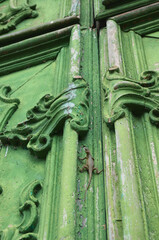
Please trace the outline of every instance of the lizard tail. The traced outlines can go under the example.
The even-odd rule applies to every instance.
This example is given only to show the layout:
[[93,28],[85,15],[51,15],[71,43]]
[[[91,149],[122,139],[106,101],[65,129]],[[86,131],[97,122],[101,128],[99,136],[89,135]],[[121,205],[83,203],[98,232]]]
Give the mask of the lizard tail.
[[91,183],[92,176],[92,172],[90,172],[89,175],[89,180],[85,193],[84,202],[86,199],[86,195],[89,187]]

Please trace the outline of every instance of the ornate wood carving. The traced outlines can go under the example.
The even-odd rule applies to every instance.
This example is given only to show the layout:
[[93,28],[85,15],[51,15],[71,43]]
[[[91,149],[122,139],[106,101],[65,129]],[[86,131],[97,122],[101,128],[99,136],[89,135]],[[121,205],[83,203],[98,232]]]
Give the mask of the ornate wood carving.
[[[16,24],[17,25],[25,19],[30,18],[34,18],[38,16],[38,14],[36,10],[36,6],[34,3],[33,5],[29,4],[29,0],[21,1],[23,2],[19,5],[16,4],[14,0],[9,0],[9,9],[6,13],[2,12],[0,14],[0,34],[3,34],[8,32],[16,28]],[[5,0],[1,1],[2,2]]]
[[127,107],[140,111],[144,111],[149,112],[150,121],[154,124],[159,125],[159,89],[158,91],[159,84],[158,80],[159,80],[157,72],[151,71],[146,71],[140,74],[140,78],[137,82],[137,80],[130,79],[117,73],[114,69],[110,69],[106,77],[108,80],[112,81],[111,88],[105,90],[106,96],[105,100],[109,103],[109,112],[107,116],[105,116],[105,120],[108,124],[112,124],[118,119],[126,115],[125,108]]
[[19,142],[25,146],[33,152],[40,157],[45,157],[50,147],[52,135],[60,130],[61,130],[66,119],[71,119],[70,122],[72,128],[80,134],[88,130],[89,117],[88,112],[88,102],[87,98],[88,92],[88,86],[86,82],[82,79],[75,78],[73,82],[69,86],[69,87],[56,97],[54,97],[48,94],[41,98],[37,105],[27,112],[27,119],[24,123],[19,123],[16,128],[15,128],[10,131],[6,131],[0,134],[0,138],[3,143],[7,143],[10,142],[14,144]]
[[[0,232],[0,239],[3,240],[7,239],[8,240],[27,240],[25,239],[32,240],[37,240],[37,234],[33,233],[37,224],[38,220],[38,211],[39,201],[36,195],[42,188],[42,183],[38,181],[34,181],[25,186],[20,195],[20,205],[19,210],[20,212],[23,217],[22,222],[17,226],[10,226],[6,229]],[[18,235],[22,234],[20,237]],[[28,216],[29,213],[29,218]]]
[[0,125],[0,131],[3,131],[8,121],[12,115],[18,107],[19,103],[20,103],[19,99],[15,98],[14,99],[10,98],[11,88],[10,86],[1,86],[0,89],[0,114],[1,118]]

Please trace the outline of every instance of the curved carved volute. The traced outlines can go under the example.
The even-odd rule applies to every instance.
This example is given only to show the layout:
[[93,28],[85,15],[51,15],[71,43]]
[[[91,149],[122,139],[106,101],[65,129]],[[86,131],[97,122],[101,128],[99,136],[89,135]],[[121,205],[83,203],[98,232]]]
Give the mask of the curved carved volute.
[[[32,6],[27,0],[23,1],[22,0],[20,4],[17,4],[17,2],[13,0],[9,0],[7,12],[0,12],[0,34],[3,34],[15,29],[17,28],[15,27],[25,19],[30,18],[34,18],[38,16],[38,14],[36,10],[36,4],[32,4]],[[1,0],[0,3],[4,2],[6,0]]]
[[150,121],[154,124],[159,125],[159,95],[158,97],[159,89],[158,91],[159,81],[158,83],[159,78],[157,72],[153,71],[146,71],[141,74],[139,80],[131,79],[121,75],[115,71],[109,71],[106,75],[107,80],[111,81],[111,86],[109,89],[105,89],[106,98],[105,99],[107,105],[107,102],[109,106],[108,114],[105,115],[105,120],[108,125],[114,123],[118,119],[125,116],[126,113],[125,108],[128,107],[133,110],[133,109],[141,111],[145,111],[149,113]]
[[32,240],[37,240],[37,234],[33,233],[37,225],[39,219],[38,214],[39,201],[37,195],[40,191],[42,188],[42,184],[41,182],[36,180],[30,183],[23,188],[21,194],[20,193],[19,210],[20,212],[23,217],[21,223],[18,225],[9,225],[8,228],[7,228],[0,232],[0,239],[3,240],[27,240],[25,239]]
[[47,94],[40,99],[36,106],[35,106],[27,112],[27,120],[22,123],[20,123],[10,131],[1,132],[0,139],[3,143],[10,143],[15,144],[15,142],[25,146],[29,149],[39,157],[41,158],[45,157],[50,147],[53,134],[54,134],[62,130],[66,119],[70,119],[71,128],[78,132],[80,134],[88,130],[89,119],[88,108],[88,101],[87,97],[89,92],[87,83],[82,79],[77,78],[61,93],[56,97],[54,97],[49,94]]

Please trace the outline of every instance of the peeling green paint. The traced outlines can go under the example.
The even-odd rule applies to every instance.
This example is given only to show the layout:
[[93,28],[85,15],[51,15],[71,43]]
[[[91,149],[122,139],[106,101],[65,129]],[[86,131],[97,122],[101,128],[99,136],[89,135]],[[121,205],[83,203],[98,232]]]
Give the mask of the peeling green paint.
[[[21,6],[18,1],[8,0],[0,0],[0,46],[0,73],[1,77],[0,92],[0,188],[0,238],[10,240],[49,240],[60,239],[95,240],[112,239],[118,240],[129,239],[157,240],[159,235],[159,214],[158,210],[159,176],[158,167],[159,151],[158,147],[159,141],[159,106],[158,88],[159,84],[158,59],[159,4],[157,0],[152,1],[144,0],[130,1],[104,0],[63,0],[33,1],[22,1]],[[89,179],[88,171],[82,173],[78,170],[85,164],[79,160],[85,157],[84,146],[88,148],[91,154],[95,167],[104,171],[97,175],[93,174],[85,199],[85,194]]]

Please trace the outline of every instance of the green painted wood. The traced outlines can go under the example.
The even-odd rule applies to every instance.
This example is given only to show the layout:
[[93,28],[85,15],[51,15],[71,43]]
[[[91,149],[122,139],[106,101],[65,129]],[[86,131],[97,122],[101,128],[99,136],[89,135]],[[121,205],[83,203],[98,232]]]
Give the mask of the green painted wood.
[[[46,162],[46,175],[44,185],[44,190],[42,210],[40,222],[39,240],[44,238],[49,239],[57,239],[58,229],[58,217],[60,196],[59,187],[61,183],[62,155],[63,157],[63,147],[61,150],[62,139],[62,135],[57,135],[53,137],[52,143],[51,150],[47,157]],[[64,73],[59,69],[69,69],[69,49],[67,48],[63,48],[57,58],[56,63],[55,73],[53,75],[55,76],[54,81],[55,81],[51,87],[51,91],[55,95],[59,94],[61,90],[67,86],[67,76],[68,74],[66,70]],[[64,79],[65,81],[60,81]],[[53,86],[57,86],[56,88]]]
[[[26,40],[15,43],[5,46],[1,49],[1,71],[0,69],[1,75],[2,75],[28,67],[42,63],[52,59],[56,59],[57,56],[62,47],[68,45],[69,39],[73,26],[70,26],[59,30],[44,34],[41,36],[37,36],[33,38],[26,39]],[[20,54],[16,55],[17,51]]]
[[148,5],[159,2],[156,0],[139,0],[135,1],[131,0],[127,1],[123,0],[119,2],[120,1],[112,0],[95,0],[95,15],[97,20],[100,20],[105,19],[109,17],[114,16],[118,14],[123,14],[121,13],[127,12],[131,10],[140,8],[140,7]]
[[77,161],[76,163],[77,155],[78,137],[77,133],[73,130],[72,130],[70,126],[70,122],[69,121],[65,123],[63,141],[64,146],[63,155],[63,160],[61,172],[61,180],[60,197],[58,223],[58,233],[57,238],[59,239],[64,238],[70,240],[76,239],[75,238],[76,214],[75,209],[76,187],[76,181]]
[[112,19],[121,25],[122,29],[125,31],[133,30],[134,31],[137,33],[144,35],[155,31],[158,30],[158,18],[159,6],[159,2],[151,4],[150,5],[135,9],[112,17],[111,19]]
[[[43,184],[45,174],[44,171],[45,162],[43,160],[39,160],[35,157],[30,154],[27,150],[17,146],[13,147],[7,144],[1,151],[1,164],[4,166],[0,168],[3,174],[1,174],[1,179],[3,192],[1,200],[1,207],[1,216],[2,216],[0,225],[1,231],[1,235],[2,239],[8,239],[12,236],[15,239],[19,239],[20,235],[26,238],[31,238],[33,234],[28,232],[34,231],[35,237],[38,230],[39,216],[41,205],[35,203],[31,196],[33,195],[35,190],[35,196],[38,197],[37,203],[41,203],[41,190],[38,194],[39,188],[35,189],[31,186],[39,181]],[[18,99],[20,99],[20,109],[24,110],[19,112],[10,122],[8,129],[14,126],[19,121],[23,120],[27,109],[29,105],[33,105],[36,101],[38,97],[28,88],[34,87],[34,84],[37,85],[37,80],[39,89],[43,86],[43,92],[41,90],[41,94],[49,91],[50,86],[49,82],[49,78],[47,78],[48,86],[47,84],[44,88],[43,83],[43,74],[41,74],[45,68],[52,64],[52,62],[28,70],[28,76],[23,72],[19,72],[19,82],[15,81],[15,86],[14,83],[14,73],[11,77],[5,76],[2,80],[5,84],[10,83],[14,86],[14,95],[18,96]],[[4,174],[7,174],[10,180],[9,179],[8,186],[7,188],[5,177],[4,179]],[[11,207],[6,215],[6,204]],[[11,213],[12,217],[7,218]],[[24,99],[28,99],[27,104]],[[22,91],[22,89],[26,89],[26,91]],[[22,221],[24,217],[24,224]],[[13,79],[12,84],[11,79]],[[8,175],[7,171],[9,171]],[[27,224],[29,227],[28,229]]]
[[93,1],[91,0],[81,0],[80,16],[80,23],[83,28],[93,27],[94,23],[94,14]]
[[149,37],[159,38],[159,32],[157,31],[158,32],[153,32],[153,33],[146,35]]
[[158,43],[159,39],[157,38],[149,38],[145,37],[143,40],[144,50],[145,48],[145,53],[147,61],[148,67],[153,70],[155,71],[159,71],[159,60],[156,54],[156,52],[158,52],[159,51],[159,47]]
[[[90,149],[91,153],[95,160],[94,161],[95,166],[100,170],[103,169],[102,158],[102,149],[101,128],[101,124],[100,93],[99,67],[98,63],[97,32],[90,29],[86,30],[83,30],[81,35],[82,39],[81,52],[82,52],[81,63],[81,73],[85,80],[89,83],[90,93],[89,101],[90,111],[90,128],[86,138],[81,139],[79,150],[79,157],[84,157],[85,155],[83,148],[83,145],[85,145]],[[76,229],[77,239],[106,239],[106,225],[105,218],[104,197],[103,193],[104,189],[103,184],[103,173],[97,175],[93,174],[92,180],[86,196],[86,200],[84,201],[85,192],[88,181],[88,174],[86,171],[81,174],[78,170],[77,175],[77,200],[76,204],[77,218],[77,224]],[[78,159],[78,167],[81,168],[83,164]]]
[[[154,67],[158,60],[156,48],[158,47],[157,38],[155,38],[143,37],[131,31],[127,33],[121,31],[119,26],[111,19],[107,23],[107,35],[104,28],[100,33],[101,65],[101,75],[103,83],[103,102],[104,100],[103,110],[104,118],[107,124],[103,126],[103,135],[104,151],[106,174],[105,172],[106,184],[106,204],[111,206],[111,209],[106,208],[108,228],[108,235],[110,239],[146,239],[158,239],[158,227],[159,222],[158,207],[158,172],[157,168],[158,160],[158,151],[156,148],[158,129],[158,125],[156,126],[150,120],[151,116],[148,113],[146,105],[149,100],[145,98],[143,108],[138,106],[142,103],[142,99],[137,103],[138,99],[137,94],[133,102],[133,95],[129,94],[127,96],[124,86],[128,85],[130,90],[132,83],[143,84],[144,78],[141,76],[142,72],[152,69],[156,71],[154,74],[158,77],[158,70]],[[119,94],[117,108],[112,103],[117,91]],[[149,88],[149,82],[144,82],[144,91]],[[120,220],[121,225],[117,225],[114,219]],[[156,78],[156,91],[158,91],[158,78]],[[154,46],[154,51],[152,55],[151,50]],[[154,101],[159,101],[157,96]],[[122,96],[122,89],[125,91]],[[151,95],[151,100],[153,99],[153,95]],[[123,113],[120,107],[120,105],[123,109]]]
[[[70,89],[74,87],[75,83],[71,81],[83,81],[79,75],[80,65],[80,37],[79,26],[76,26],[72,32],[72,36],[70,40],[69,48],[63,48],[60,54],[61,57],[57,59],[57,63],[55,62],[49,62],[45,64],[40,68],[39,66],[29,69],[30,73],[30,76],[27,80],[24,71],[18,73],[23,76],[21,83],[17,82],[18,86],[14,91],[15,96],[17,93],[21,102],[25,104],[26,95],[30,100],[30,104],[34,107],[33,98],[34,92],[28,89],[27,92],[26,84],[31,89],[34,85],[34,81],[36,85],[39,78],[39,71],[42,79],[46,78],[43,76],[46,74],[45,69],[49,67],[47,70],[47,80],[52,83],[52,78],[48,73],[50,69],[51,75],[56,74],[57,79],[56,79],[58,88],[54,88],[54,81],[51,88],[47,85],[48,90],[47,94],[50,93],[50,89],[54,89],[54,95],[61,91],[64,87],[68,86],[68,82],[70,82]],[[70,130],[66,131],[67,133],[64,139],[63,154],[62,159],[64,160],[62,161],[63,175],[60,171],[60,184],[65,190],[66,179],[73,183],[72,188],[68,182],[69,189],[72,194],[67,195],[69,191],[63,192],[62,190],[63,197],[60,197],[60,205],[54,200],[59,210],[64,209],[68,215],[68,225],[63,232],[57,229],[57,236],[62,234],[67,236],[69,232],[70,232],[70,238],[74,239],[75,235],[75,214],[71,222],[69,219],[72,214],[73,210],[75,213],[76,181],[75,167],[71,168],[68,164],[69,162],[69,158],[72,156],[72,162],[76,167],[77,161],[77,140],[74,139],[74,135],[78,138],[77,132],[80,133],[82,124],[78,131],[72,130],[72,123],[68,123]],[[52,198],[54,199],[55,195],[50,194],[48,200],[47,199],[47,195],[44,196],[44,207],[42,203],[42,217],[44,218],[44,222],[40,223],[40,227],[42,223],[47,223],[41,226],[40,237],[48,236],[51,240],[55,235],[55,233],[50,231],[52,227],[48,221],[48,217],[44,212],[50,212],[50,205],[45,204],[49,199],[52,203]],[[63,224],[63,210],[60,215],[55,215],[56,223],[57,225],[59,222],[59,229],[61,229],[61,224]],[[45,180],[44,189],[49,187],[50,191],[54,191],[54,182]],[[42,86],[38,82],[38,87],[37,92],[38,91],[42,97],[45,89],[42,85],[47,82],[41,81]],[[63,72],[58,70],[63,69],[61,64],[66,67],[67,71],[66,74],[65,81],[66,82],[62,81],[63,77]],[[47,162],[50,161],[49,165],[52,166],[54,158],[48,158]],[[73,174],[68,175],[68,171],[66,171],[64,166],[68,166],[69,171]],[[17,117],[14,118],[16,123],[18,118],[20,112],[17,112]],[[34,100],[40,98],[39,94],[36,94]],[[65,152],[69,152],[70,157],[65,156]],[[69,137],[71,142],[65,145]],[[26,114],[26,104],[23,112]],[[27,237],[31,236],[32,233],[28,233]],[[72,92],[72,98],[76,94]],[[76,147],[73,147],[72,143],[75,143]],[[80,115],[80,108],[77,113]],[[26,90],[24,94],[22,88]],[[70,231],[70,226],[72,225],[72,230]],[[74,176],[74,182],[73,180],[71,176]],[[46,179],[50,178],[45,175]],[[73,151],[76,155],[72,155]],[[70,203],[74,201],[74,205]],[[59,86],[59,79],[61,84]],[[83,116],[81,114],[81,121]],[[71,197],[73,193],[74,198]],[[67,201],[64,200],[66,196]],[[36,70],[36,69],[40,69],[40,71]],[[5,75],[4,78],[8,78]],[[13,81],[13,85],[15,88],[14,83]],[[43,91],[40,90],[39,89],[43,89]],[[70,108],[70,113],[72,111]],[[83,111],[83,115],[85,114]],[[68,59],[68,61],[65,60]],[[53,147],[54,150],[54,144]],[[55,170],[58,171],[58,169]],[[55,209],[52,210],[55,211]],[[56,230],[56,224],[55,227]]]
[[3,35],[0,36],[0,41],[1,47],[6,45],[21,41],[25,39],[37,36],[53,31],[70,26],[74,24],[79,23],[79,17],[77,16],[69,16],[71,17],[66,17],[62,19],[60,19],[53,21],[47,22],[39,25],[35,27],[31,27],[14,33],[10,33]]
[[[120,195],[119,180],[117,166],[116,143],[115,138],[115,134],[113,128],[110,132],[110,130],[107,125],[103,124],[102,128],[103,130],[103,149],[104,155],[103,153],[104,162],[105,174],[104,172],[105,182],[105,201],[107,221],[107,233],[108,239],[123,239],[123,234],[122,217],[121,212]],[[104,89],[106,89],[106,86],[104,85],[105,73],[106,69],[108,69],[108,51],[107,30],[105,29],[101,29],[100,34],[100,74]],[[103,100],[105,97],[105,92],[101,91]],[[106,111],[106,106],[104,105],[102,110]]]
[[[125,239],[147,239],[144,231],[144,223],[142,215],[142,209],[140,203],[140,199],[138,191],[138,184],[136,176],[135,161],[131,132],[130,128],[129,123],[126,118],[115,121],[115,126],[116,141],[117,151],[117,165],[119,177],[120,187],[121,209],[122,213],[123,231],[123,235]],[[125,139],[127,139],[126,149],[125,147]]]
[[37,26],[44,23],[63,18],[69,16],[79,16],[80,4],[81,3],[77,0],[73,0],[55,1],[57,0],[51,1],[49,0],[44,3],[44,2],[40,0],[16,2],[12,0],[6,0],[0,2],[1,10],[0,8],[1,13],[0,30],[0,34],[4,34],[11,31],[15,32],[18,30],[26,29],[32,26]]
[[[0,0],[0,11],[8,11],[10,15],[0,15],[0,42],[1,46],[0,67],[1,82],[0,87],[0,157],[0,238],[8,240],[22,240],[87,239],[144,239],[157,240],[159,234],[158,230],[159,220],[158,203],[159,181],[158,163],[159,155],[158,142],[159,105],[158,90],[158,3],[154,1],[124,1],[119,3],[115,0],[106,1],[92,0],[47,1],[29,2],[29,7],[22,2]],[[80,172],[80,169],[89,159],[94,162],[94,166],[103,171],[98,175],[93,172],[89,187],[89,175],[87,171]],[[82,162],[81,158],[85,157],[87,148],[91,155]],[[106,23],[106,28],[99,29]]]

